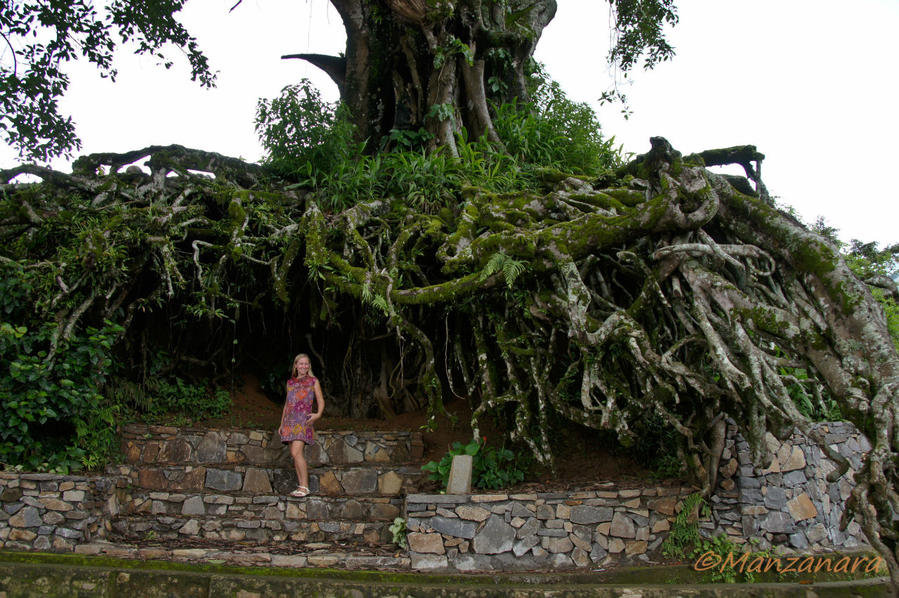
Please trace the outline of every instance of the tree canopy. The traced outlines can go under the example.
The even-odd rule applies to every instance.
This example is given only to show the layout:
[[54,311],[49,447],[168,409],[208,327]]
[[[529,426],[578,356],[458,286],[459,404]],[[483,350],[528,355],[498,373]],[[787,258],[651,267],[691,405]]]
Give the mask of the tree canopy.
[[150,0],[135,2],[116,0],[96,6],[93,0],[76,0],[72,2],[3,0],[0,4],[0,36],[5,47],[0,57],[0,128],[4,141],[16,149],[22,157],[43,162],[61,155],[69,155],[80,146],[72,118],[59,112],[58,99],[67,91],[69,80],[64,68],[67,62],[81,58],[97,66],[102,76],[115,79],[114,50],[123,42],[134,48],[135,53],[152,55],[167,69],[174,63],[165,50],[168,44],[184,52],[191,66],[193,79],[205,86],[214,85],[215,77],[197,43],[175,16],[185,4],[184,0]]
[[[555,0],[438,2],[391,0],[336,0],[331,2],[341,15],[348,36],[345,55],[295,54],[324,69],[339,86],[342,100],[350,109],[358,138],[372,141],[372,150],[393,130],[422,131],[433,139],[433,145],[454,145],[453,134],[464,126],[474,138],[486,133],[495,141],[490,106],[514,100],[527,102],[526,74],[543,27],[554,17]],[[68,2],[4,0],[0,14],[0,43],[6,45],[0,57],[0,129],[4,141],[16,149],[23,158],[43,162],[81,148],[72,117],[59,112],[58,100],[68,90],[67,62],[84,59],[95,65],[104,77],[115,78],[114,52],[121,46],[155,57],[165,68],[171,68],[178,53],[187,56],[193,79],[205,86],[215,85],[215,74],[197,42],[177,17],[186,0],[115,1],[97,4],[91,0]],[[674,0],[609,0],[615,15],[616,44],[608,58],[625,72],[644,61],[649,68],[674,54],[664,35],[664,25],[677,23]]]

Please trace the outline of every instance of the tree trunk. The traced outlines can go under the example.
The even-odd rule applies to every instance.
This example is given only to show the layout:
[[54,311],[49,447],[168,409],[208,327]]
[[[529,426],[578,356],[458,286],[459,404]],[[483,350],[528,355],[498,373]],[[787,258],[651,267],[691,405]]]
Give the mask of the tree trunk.
[[335,73],[338,58],[311,54],[297,54],[289,57],[303,58],[325,70],[338,84],[342,102],[349,107],[360,140],[367,140],[370,152],[379,148],[392,130],[425,131],[431,138],[430,147],[446,147],[454,154],[454,135],[465,126],[472,140],[486,134],[492,142],[498,142],[489,108],[490,104],[514,101],[524,104],[528,101],[527,74],[535,47],[544,28],[555,15],[556,0],[514,0],[503,4],[477,0],[426,2],[419,0],[331,0],[343,20],[347,36],[345,74]]

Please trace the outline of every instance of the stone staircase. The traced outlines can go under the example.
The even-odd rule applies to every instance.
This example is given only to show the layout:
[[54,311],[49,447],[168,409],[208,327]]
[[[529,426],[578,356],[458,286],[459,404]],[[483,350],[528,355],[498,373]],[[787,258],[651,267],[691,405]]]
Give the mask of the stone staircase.
[[297,553],[334,547],[351,552],[357,549],[386,553],[395,549],[389,527],[402,514],[405,494],[416,492],[422,479],[420,464],[424,446],[419,432],[371,431],[362,432],[321,430],[317,435],[317,444],[305,450],[310,473],[311,496],[299,499],[288,496],[296,486],[296,477],[288,449],[275,433],[256,430],[212,430],[131,424],[124,428],[121,447],[125,463],[108,468],[107,473],[128,481],[117,492],[117,513],[111,519],[107,537],[111,542],[168,547],[253,549],[270,553]]

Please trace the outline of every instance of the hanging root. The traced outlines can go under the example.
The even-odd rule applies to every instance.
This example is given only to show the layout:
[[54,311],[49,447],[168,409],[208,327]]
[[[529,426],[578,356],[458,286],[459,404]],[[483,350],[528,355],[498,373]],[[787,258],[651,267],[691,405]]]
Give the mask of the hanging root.
[[[93,215],[111,208],[116,197],[129,198],[129,217],[155,228],[140,259],[126,265],[142,275],[145,293],[115,299],[127,317],[162,297],[189,297],[193,312],[215,317],[250,301],[234,292],[249,276],[287,307],[301,286],[329,334],[346,315],[366,320],[341,340],[357,369],[373,337],[390,340],[377,346],[386,353],[359,376],[425,400],[431,417],[445,411],[442,400],[464,392],[473,407],[472,429],[479,436],[481,418],[489,412],[540,462],[550,466],[559,420],[616,432],[623,442],[632,442],[650,417],[676,431],[703,492],[714,492],[726,415],[737,423],[758,465],[770,461],[765,434],[783,435],[798,427],[838,463],[837,477],[849,467],[812,428],[793,398],[818,406],[833,401],[874,445],[857,477],[850,507],[899,583],[897,470],[899,394],[899,361],[879,305],[830,244],[769,204],[760,175],[761,156],[752,145],[683,157],[662,138],[653,138],[651,151],[595,185],[567,178],[543,195],[528,192],[495,194],[467,188],[459,205],[430,216],[386,198],[327,215],[314,201],[269,191],[277,199],[267,205],[244,187],[258,181],[257,169],[220,156],[172,147],[84,158],[72,176],[35,171],[49,186],[91,195]],[[74,328],[95,306],[80,277],[71,262],[58,267],[48,285],[60,296],[59,336]],[[91,259],[82,255],[98,297],[112,297],[114,289],[135,289],[121,280],[128,268],[99,267],[117,240],[97,234]],[[18,197],[4,220],[11,235],[39,229],[54,209]],[[96,169],[104,163],[113,171],[148,155],[153,176],[112,174],[106,190],[98,191]],[[706,164],[740,163],[755,186],[706,171]],[[216,173],[216,182],[191,174],[192,169]],[[226,203],[219,200],[223,183],[230,185]]]

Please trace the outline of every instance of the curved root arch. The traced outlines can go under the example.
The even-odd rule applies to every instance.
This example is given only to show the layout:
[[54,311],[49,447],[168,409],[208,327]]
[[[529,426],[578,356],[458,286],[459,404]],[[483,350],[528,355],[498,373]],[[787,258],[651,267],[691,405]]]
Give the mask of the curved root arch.
[[[427,355],[422,374],[429,380],[443,380],[448,389],[461,381],[476,400],[473,427],[488,409],[511,413],[511,435],[529,446],[540,462],[552,462],[547,415],[550,410],[586,426],[616,430],[623,439],[634,434],[633,425],[654,413],[683,434],[692,467],[707,494],[713,490],[723,442],[724,414],[733,418],[749,441],[757,464],[771,461],[763,437],[769,431],[780,437],[797,427],[812,438],[840,465],[831,478],[844,474],[849,464],[816,435],[793,401],[797,393],[820,405],[829,396],[874,443],[849,505],[897,575],[894,515],[897,511],[895,458],[899,363],[880,308],[830,244],[770,204],[759,178],[753,177],[762,198],[741,193],[752,188],[705,170],[701,154],[683,158],[662,139],[653,139],[654,149],[618,174],[629,182],[624,188],[599,189],[570,178],[545,196],[495,195],[471,189],[454,219],[407,213],[398,236],[384,230],[377,211],[382,205],[353,208],[353,218],[337,219],[350,243],[332,247],[310,244],[310,256],[336,266],[330,280],[362,300],[375,296],[398,336],[409,339]],[[423,303],[438,308],[453,326],[433,325],[432,313],[417,310]],[[760,160],[762,154],[737,147],[736,155]],[[431,392],[429,403],[438,410],[440,395]],[[446,347],[443,359],[435,359],[435,347]]]
[[[298,285],[315,285],[316,309],[333,322],[342,302],[361,304],[398,347],[399,363],[379,364],[382,392],[396,380],[416,379],[417,393],[436,415],[446,396],[467,395],[475,406],[473,428],[488,410],[506,415],[511,436],[528,446],[540,462],[551,464],[550,427],[553,413],[585,426],[614,430],[625,440],[648,414],[655,414],[682,434],[690,465],[708,494],[715,487],[725,414],[737,421],[759,464],[767,462],[765,432],[781,436],[795,427],[811,435],[809,423],[793,404],[799,393],[815,404],[829,396],[873,443],[849,505],[899,583],[896,549],[899,538],[896,459],[899,454],[896,419],[899,402],[899,359],[888,335],[882,310],[830,244],[769,204],[756,168],[750,168],[760,199],[748,185],[705,171],[703,156],[720,163],[728,152],[683,157],[658,137],[651,151],[623,169],[609,185],[565,178],[545,194],[493,194],[477,189],[464,190],[462,204],[434,215],[414,212],[401,201],[388,199],[357,205],[339,214],[324,214],[316,204],[279,191],[247,191],[241,186],[258,184],[260,172],[221,157],[178,148],[151,159],[152,173],[102,178],[29,169],[46,180],[48,187],[91,196],[98,211],[114,198],[129,202],[132,220],[142,213],[153,233],[135,263],[154,272],[153,300],[189,296],[214,317],[216,305],[248,304],[248,290],[239,296],[225,281],[252,274],[256,292],[267,292],[287,304]],[[115,312],[129,314],[149,302],[120,277],[109,275],[78,295],[70,281],[53,301],[61,337],[102,302],[104,318]],[[15,195],[14,233],[41,227],[43,210],[25,193]],[[102,161],[117,169],[133,156],[82,160],[91,171]],[[754,148],[735,148],[739,163],[762,160]],[[217,171],[215,183],[189,173],[197,168]],[[847,471],[844,459],[830,454],[840,465],[833,479]],[[309,281],[290,278],[301,264]],[[60,281],[68,280],[64,265],[58,269]]]

